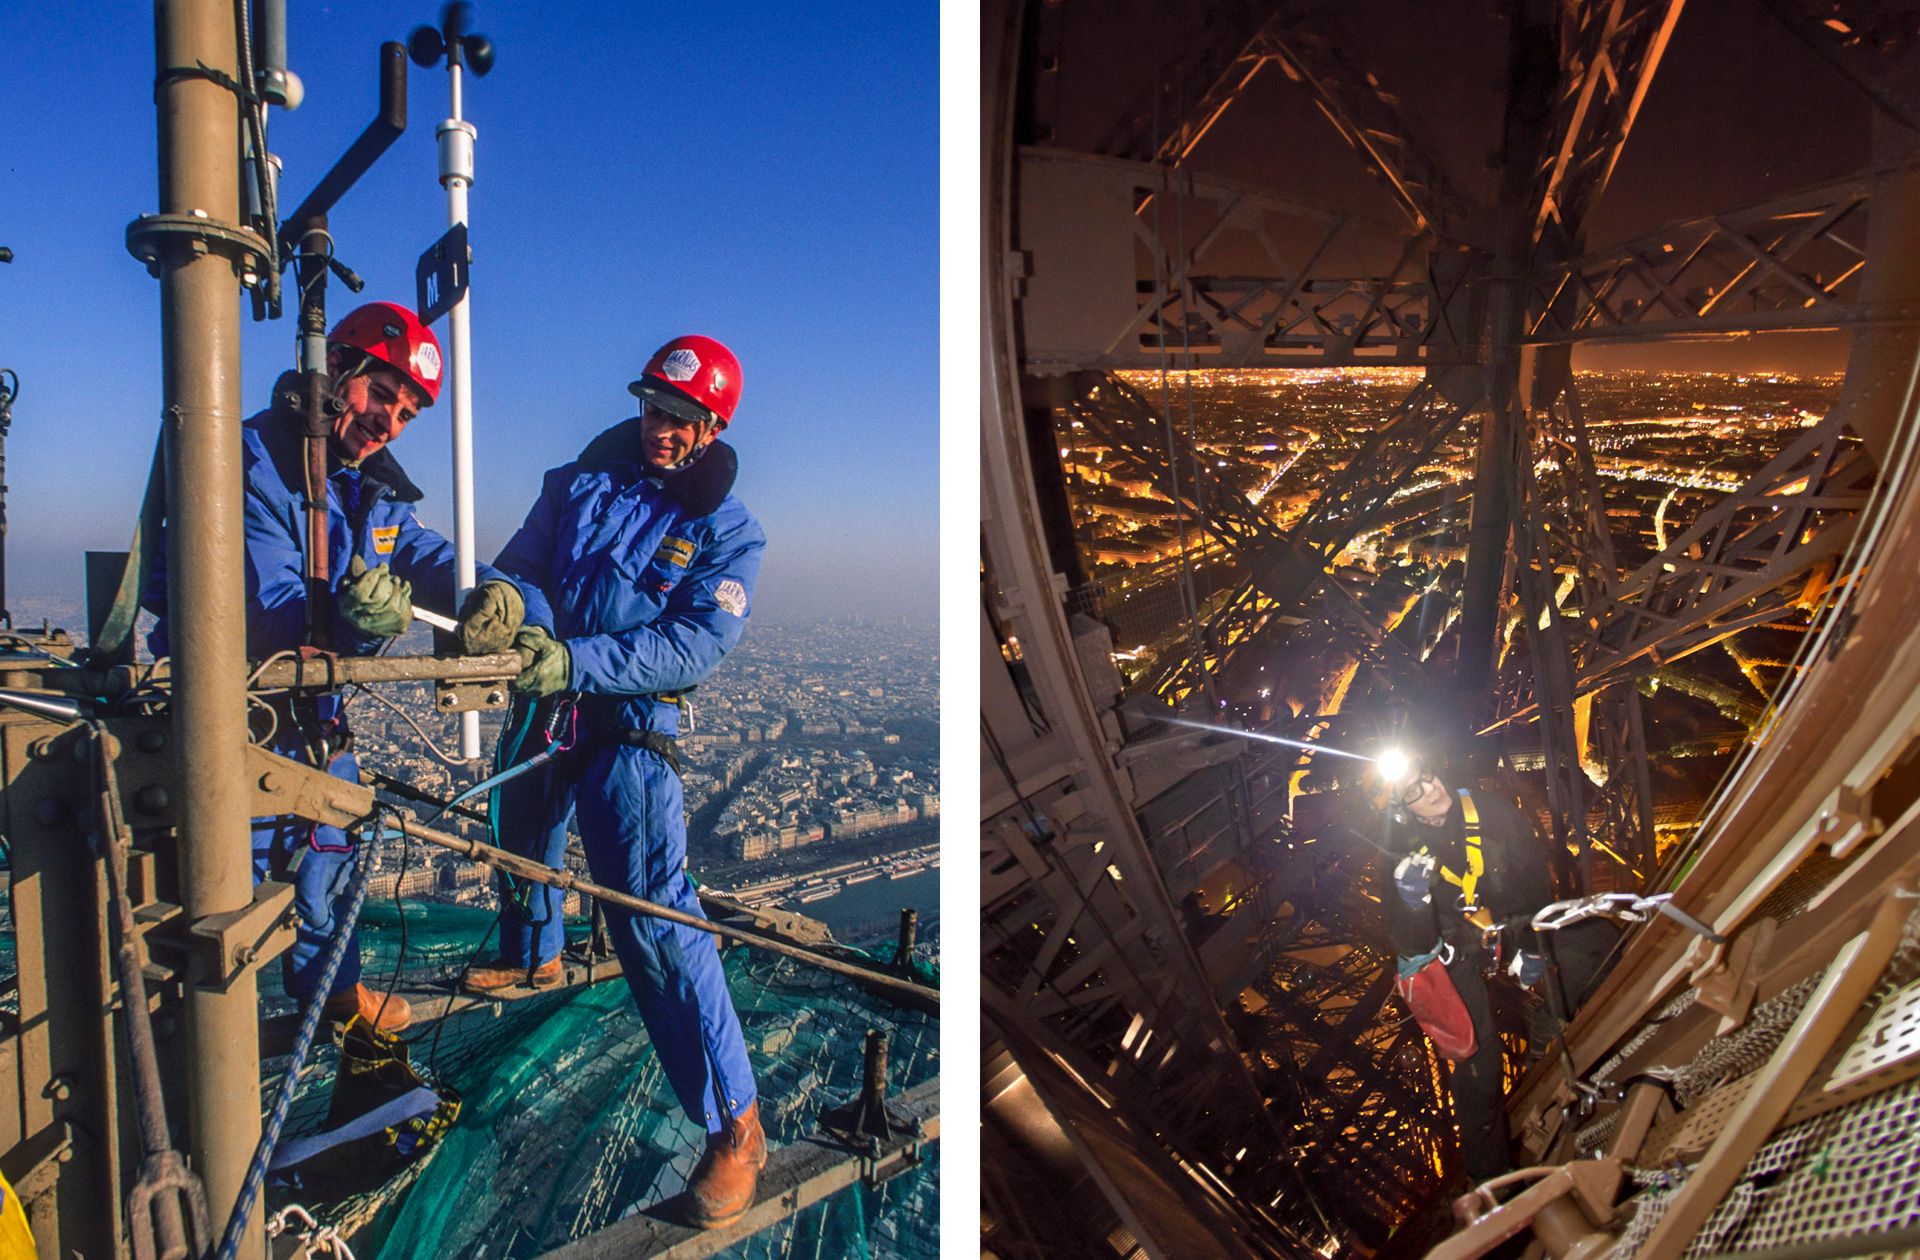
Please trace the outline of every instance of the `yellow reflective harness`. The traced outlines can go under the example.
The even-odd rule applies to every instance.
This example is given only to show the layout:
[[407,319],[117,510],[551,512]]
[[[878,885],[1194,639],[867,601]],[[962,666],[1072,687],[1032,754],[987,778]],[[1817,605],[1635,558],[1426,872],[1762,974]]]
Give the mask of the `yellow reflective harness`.
[[1444,866],[1440,866],[1440,874],[1445,881],[1461,888],[1462,910],[1470,919],[1484,915],[1484,909],[1478,905],[1475,895],[1478,882],[1485,872],[1478,812],[1469,790],[1462,788],[1458,793],[1463,813],[1465,854],[1467,869],[1463,876]]

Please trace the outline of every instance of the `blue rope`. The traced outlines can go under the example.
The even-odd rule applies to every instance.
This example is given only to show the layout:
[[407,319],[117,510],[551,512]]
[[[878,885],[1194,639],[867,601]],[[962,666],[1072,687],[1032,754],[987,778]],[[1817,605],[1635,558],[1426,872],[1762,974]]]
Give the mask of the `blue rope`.
[[299,1079],[319,1026],[321,1014],[342,961],[347,941],[366,897],[367,866],[356,853],[349,904],[331,939],[321,978],[307,1004],[287,1068],[277,1092],[218,1250],[218,1260],[234,1260],[248,1219],[262,1185],[285,1122]]
[[541,766],[552,759],[556,753],[556,748],[551,747],[522,762],[481,781],[453,798],[427,819],[428,824],[433,822],[455,807],[484,792],[489,792],[504,783]]
[[[368,869],[356,853],[349,905],[330,942],[322,975],[306,1007],[290,1059],[217,1253],[218,1260],[235,1260],[240,1240],[277,1146],[300,1076],[318,1029],[321,1013],[344,955],[345,945],[364,903]],[[456,805],[530,771],[552,759],[558,749],[551,746],[525,761],[510,767],[462,792],[428,820],[436,820]],[[403,837],[403,831],[382,826],[379,807],[362,832],[362,841]]]

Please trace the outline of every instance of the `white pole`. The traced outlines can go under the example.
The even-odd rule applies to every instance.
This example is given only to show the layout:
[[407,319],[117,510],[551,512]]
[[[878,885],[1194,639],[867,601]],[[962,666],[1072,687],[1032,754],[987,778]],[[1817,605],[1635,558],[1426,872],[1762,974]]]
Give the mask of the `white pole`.
[[[455,523],[454,536],[457,581],[456,608],[477,581],[475,530],[473,505],[471,363],[469,294],[464,292],[450,311],[450,380],[452,399],[452,445]],[[462,118],[462,66],[455,60],[450,66],[451,116],[438,126],[439,177],[447,192],[449,228],[468,223],[468,190],[473,180],[476,129]],[[470,711],[461,714],[461,756],[470,762],[480,758],[479,713]]]

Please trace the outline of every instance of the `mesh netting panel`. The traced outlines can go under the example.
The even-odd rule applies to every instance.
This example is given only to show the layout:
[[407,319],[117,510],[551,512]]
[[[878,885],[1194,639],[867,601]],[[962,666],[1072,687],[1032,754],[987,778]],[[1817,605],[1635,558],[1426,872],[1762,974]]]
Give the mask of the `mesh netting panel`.
[[1710,1042],[1674,1079],[1675,1099],[1681,1107],[1690,1107],[1723,1084],[1756,1070],[1771,1057],[1821,981],[1817,973],[1763,1003],[1754,1005],[1741,1027]]
[[[1792,1244],[1920,1226],[1920,1082],[1913,1082],[1795,1126],[1762,1148],[1742,1173],[1742,1179],[1687,1248],[1687,1255],[1758,1250]],[[1611,1254],[1613,1260],[1626,1260],[1638,1251],[1669,1206],[1686,1173],[1661,1170],[1633,1174],[1644,1192],[1633,1201],[1635,1215]]]
[[[507,1260],[536,1256],[679,1192],[702,1148],[702,1131],[682,1116],[623,981],[617,980],[512,1002],[477,1005],[409,1034],[413,1063],[462,1096],[462,1114],[436,1150],[379,1190],[335,1204],[304,1203],[324,1220],[359,1230],[352,1243],[362,1257],[479,1256]],[[889,1079],[894,1093],[937,1074],[938,1022],[864,998],[844,978],[747,949],[728,950],[726,968],[760,1094],[762,1121],[775,1148],[815,1130],[820,1112],[857,1094],[867,1029],[890,1032]],[[721,1253],[729,1257],[936,1257],[937,1176],[930,1162],[879,1187],[839,1194]],[[420,989],[453,979],[494,921],[493,911],[410,902],[402,988]],[[398,914],[391,902],[366,906],[361,933],[367,983],[383,988],[398,957]],[[319,1046],[289,1122],[289,1137],[320,1127],[328,1103],[338,1050]],[[937,985],[937,970],[916,962],[916,979]],[[888,944],[873,951],[883,961],[895,951]]]
[[[1912,1081],[1785,1129],[1749,1161],[1740,1179],[1689,1246],[1687,1255],[1750,1250],[1920,1226],[1920,1081]],[[1710,1043],[1675,1079],[1675,1096],[1685,1107],[1695,1104],[1719,1086],[1757,1069],[1770,1058],[1822,979],[1816,974],[1753,1009],[1745,1026]],[[1635,1172],[1634,1179],[1644,1192],[1632,1201],[1634,1216],[1610,1256],[1625,1260],[1639,1249],[1667,1209],[1687,1169]],[[1861,1019],[1920,977],[1920,907],[1904,923],[1902,937],[1861,1013]]]
[[1768,917],[1782,922],[1802,912],[1809,902],[1852,864],[1854,858],[1835,859],[1823,846],[1804,857],[1788,876],[1761,901],[1751,912],[1754,917]]
[[1589,1157],[1606,1145],[1617,1131],[1622,1112],[1621,1108],[1616,1108],[1604,1117],[1587,1125],[1576,1132],[1575,1146],[1581,1157]]
[[1692,1007],[1697,1000],[1696,990],[1688,989],[1673,999],[1656,1013],[1648,1024],[1642,1028],[1617,1051],[1592,1071],[1591,1078],[1597,1083],[1604,1084],[1613,1080],[1614,1074],[1623,1063],[1657,1035],[1664,1024]]

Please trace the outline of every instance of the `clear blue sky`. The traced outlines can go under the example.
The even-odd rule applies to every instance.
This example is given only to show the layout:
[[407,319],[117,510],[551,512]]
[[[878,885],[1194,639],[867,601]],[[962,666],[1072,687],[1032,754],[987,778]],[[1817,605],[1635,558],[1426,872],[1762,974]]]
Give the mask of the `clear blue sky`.
[[[768,620],[856,612],[931,619],[937,555],[937,5],[565,3],[495,0],[478,5],[479,27],[499,49],[493,73],[469,84],[465,113],[480,131],[471,211],[479,552],[490,559],[531,505],[543,470],[573,457],[596,432],[634,411],[625,387],[658,342],[684,330],[722,337],[743,360],[744,399],[728,436],[742,453],[738,494],[763,519],[770,541],[756,612]],[[13,6],[0,91],[0,241],[17,255],[0,273],[0,362],[23,378],[7,453],[9,594],[80,596],[82,551],[126,547],[158,423],[158,285],[124,250],[125,224],[157,208],[151,7],[131,2],[97,7],[87,23],[66,6]],[[282,211],[290,210],[375,113],[377,43],[439,18],[437,3],[289,2],[289,62],[307,88],[297,112],[272,111],[270,147],[283,158]],[[331,217],[339,256],[368,281],[362,296],[331,286],[330,316],[371,298],[411,301],[415,257],[446,228],[433,131],[448,110],[447,73],[410,66],[409,129]],[[393,450],[427,494],[422,519],[451,534],[448,409],[444,400],[404,433]],[[292,365],[292,299],[285,319],[246,326],[243,411],[259,410],[277,373]]]

